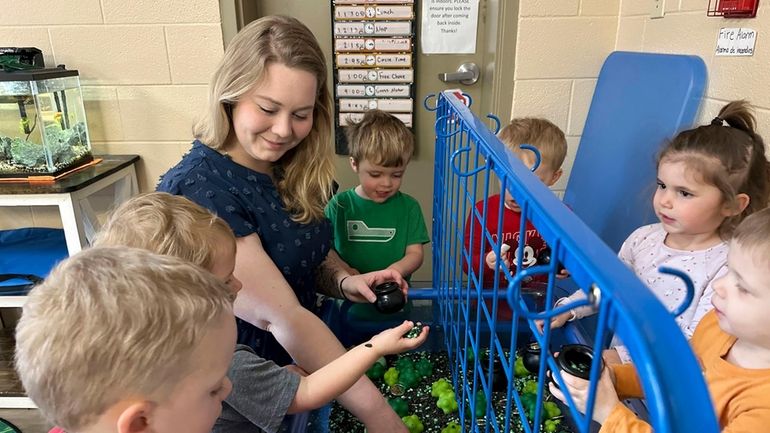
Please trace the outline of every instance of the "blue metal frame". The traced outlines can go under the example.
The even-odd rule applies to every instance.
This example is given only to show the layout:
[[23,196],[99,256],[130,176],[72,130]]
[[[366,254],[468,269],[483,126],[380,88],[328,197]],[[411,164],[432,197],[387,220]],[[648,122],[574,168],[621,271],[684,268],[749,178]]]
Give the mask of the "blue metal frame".
[[[462,426],[471,425],[473,432],[509,432],[512,418],[520,416],[525,433],[540,432],[541,408],[537,409],[532,420],[526,419],[520,396],[513,385],[514,352],[522,344],[521,335],[529,335],[541,345],[538,397],[543,396],[547,370],[557,371],[551,345],[561,331],[552,331],[547,319],[543,335],[536,332],[535,318],[548,318],[579,305],[593,304],[598,309],[598,324],[593,345],[594,353],[600,353],[612,331],[621,338],[633,357],[645,395],[654,432],[719,432],[718,426],[698,363],[672,316],[607,246],[512,154],[508,152],[485,123],[473,115],[465,105],[450,92],[442,92],[436,99],[436,139],[433,214],[433,279],[446,346],[450,359]],[[468,215],[484,228],[489,218],[503,219],[502,207],[498,215],[489,215],[485,200],[481,215],[474,206],[477,201],[486,198],[497,181],[520,204],[522,215],[521,232],[525,234],[527,221],[533,224],[552,250],[550,265],[531,267],[512,275],[502,263],[495,272],[494,287],[484,289],[471,261],[472,253],[464,247],[465,226]],[[585,300],[558,308],[551,307],[556,299],[556,270],[559,262],[568,269],[575,284],[588,294]],[[521,295],[520,284],[524,277],[546,273],[548,280],[543,311],[534,311]],[[491,399],[493,360],[500,358],[508,382],[503,423],[497,421]],[[579,413],[570,400],[568,406],[578,432],[588,433],[591,425],[590,417]],[[482,251],[496,250],[500,264],[500,233],[482,233]],[[475,418],[475,393],[480,389],[487,395],[486,418],[483,424]],[[600,372],[598,363],[594,363],[590,376],[591,385],[587,414],[593,409],[595,388]],[[500,322],[497,311],[502,298],[508,301],[513,311],[512,322]],[[524,242],[519,242],[516,269],[522,269]],[[489,354],[486,366],[479,355],[487,349]],[[509,285],[501,287],[498,277],[502,273]],[[563,389],[562,375],[556,373],[554,377]],[[490,300],[491,308],[482,299]]]

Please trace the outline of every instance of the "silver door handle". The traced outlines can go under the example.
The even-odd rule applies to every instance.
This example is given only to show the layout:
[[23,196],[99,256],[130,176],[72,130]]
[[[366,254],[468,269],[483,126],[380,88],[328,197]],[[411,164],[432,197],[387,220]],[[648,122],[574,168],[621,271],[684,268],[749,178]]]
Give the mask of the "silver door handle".
[[469,85],[475,84],[478,80],[480,75],[480,69],[475,63],[469,62],[468,63],[464,63],[459,66],[456,72],[438,74],[438,78],[444,82],[458,82],[462,84]]

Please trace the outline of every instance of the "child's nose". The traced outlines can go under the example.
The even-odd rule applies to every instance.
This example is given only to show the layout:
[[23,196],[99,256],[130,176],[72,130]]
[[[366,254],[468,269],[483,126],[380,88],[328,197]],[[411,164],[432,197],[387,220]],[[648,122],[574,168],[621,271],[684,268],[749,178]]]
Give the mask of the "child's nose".
[[725,290],[725,285],[727,276],[723,276],[718,278],[712,283],[712,286],[714,290],[714,294],[720,297],[720,298],[724,298]]
[[658,199],[660,204],[665,207],[670,207],[672,203],[672,199],[671,194],[667,191],[663,191],[659,193]]

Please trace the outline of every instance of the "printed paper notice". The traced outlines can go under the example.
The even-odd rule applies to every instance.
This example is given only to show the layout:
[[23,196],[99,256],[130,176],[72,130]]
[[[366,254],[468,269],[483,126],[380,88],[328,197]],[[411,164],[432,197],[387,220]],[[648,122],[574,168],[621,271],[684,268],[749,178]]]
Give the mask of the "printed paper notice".
[[422,7],[421,32],[421,46],[423,54],[453,54],[476,53],[476,38],[479,0],[424,0]]
[[721,28],[719,32],[715,54],[717,56],[753,56],[757,33],[753,29],[745,28]]

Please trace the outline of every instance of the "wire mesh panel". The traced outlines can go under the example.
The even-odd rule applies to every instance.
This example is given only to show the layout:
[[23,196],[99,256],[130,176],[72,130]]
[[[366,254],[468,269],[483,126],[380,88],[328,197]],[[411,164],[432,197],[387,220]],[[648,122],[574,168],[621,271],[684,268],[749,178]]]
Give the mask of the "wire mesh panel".
[[[444,329],[463,432],[537,432],[545,430],[543,404],[528,411],[517,383],[516,352],[534,342],[539,348],[537,370],[537,402],[547,395],[548,376],[565,389],[554,354],[571,339],[570,328],[551,329],[550,318],[573,308],[590,307],[598,313],[596,334],[591,336],[593,353],[600,354],[613,332],[627,346],[640,377],[649,411],[649,421],[656,432],[718,432],[717,423],[697,361],[671,315],[608,247],[547,189],[512,152],[508,152],[487,125],[473,115],[456,95],[446,91],[436,98],[436,139],[433,216],[433,280],[440,306],[440,323]],[[518,239],[503,238],[504,209],[495,193],[508,193],[520,211],[521,218]],[[556,278],[561,266],[568,271],[572,282],[586,294],[583,300],[554,307],[564,283]],[[568,399],[567,415],[572,431],[590,432],[591,417],[579,413],[572,400]],[[602,362],[591,362],[589,376],[590,386],[586,413],[591,413]],[[525,241],[536,232],[547,243],[548,257],[535,257]],[[495,264],[488,266],[487,253],[492,252]],[[540,155],[531,147],[537,165]],[[596,197],[596,206],[602,206],[601,197]],[[537,331],[538,320],[543,326],[542,333]],[[484,229],[497,226],[496,233]]]

